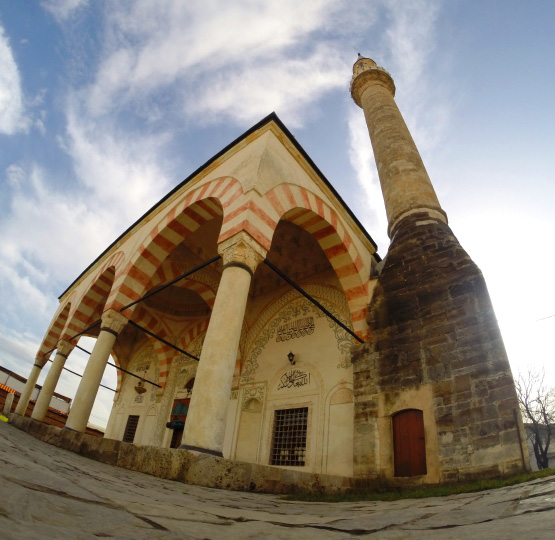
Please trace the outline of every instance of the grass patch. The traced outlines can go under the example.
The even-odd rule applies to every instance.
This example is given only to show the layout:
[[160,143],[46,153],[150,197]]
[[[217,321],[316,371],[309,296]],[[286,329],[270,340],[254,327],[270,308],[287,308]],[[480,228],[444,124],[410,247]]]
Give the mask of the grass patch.
[[283,496],[284,500],[289,500],[313,502],[346,502],[369,501],[394,501],[404,499],[412,499],[432,497],[442,497],[452,495],[477,492],[520,484],[537,479],[555,475],[555,469],[551,468],[529,473],[524,473],[507,477],[486,479],[454,484],[431,485],[425,486],[401,488],[389,487],[366,492],[329,494],[307,493],[300,493]]

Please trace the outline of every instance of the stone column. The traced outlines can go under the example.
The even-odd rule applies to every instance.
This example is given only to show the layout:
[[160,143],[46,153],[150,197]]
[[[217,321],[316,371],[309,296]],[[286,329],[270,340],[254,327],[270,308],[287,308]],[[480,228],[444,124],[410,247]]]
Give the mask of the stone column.
[[351,83],[351,95],[355,102],[363,109],[372,144],[388,218],[388,232],[391,238],[393,229],[399,219],[416,212],[424,212],[447,223],[447,217],[441,207],[418,151],[401,114],[394,100],[395,86],[391,75],[369,58],[359,58],[354,65]]
[[257,266],[265,257],[266,251],[245,232],[240,232],[219,245],[219,253],[223,256],[224,268],[206,335],[195,380],[195,385],[185,428],[183,448],[222,456],[223,441],[225,432],[225,425],[240,337],[251,279]]
[[4,415],[8,415],[11,411],[14,399],[14,393],[9,393],[7,394],[3,409],[3,413]]
[[102,378],[104,371],[117,336],[123,329],[128,320],[125,316],[118,312],[110,309],[102,315],[100,332],[82,377],[66,423],[66,429],[82,432],[86,430],[87,424]]
[[18,404],[15,410],[15,413],[24,416],[37,381],[46,360],[42,357],[37,357],[31,371],[19,400]]
[[50,368],[37,400],[31,417],[36,420],[43,421],[47,412],[54,392],[66,360],[75,346],[64,340],[60,340],[57,345],[57,350],[56,355]]

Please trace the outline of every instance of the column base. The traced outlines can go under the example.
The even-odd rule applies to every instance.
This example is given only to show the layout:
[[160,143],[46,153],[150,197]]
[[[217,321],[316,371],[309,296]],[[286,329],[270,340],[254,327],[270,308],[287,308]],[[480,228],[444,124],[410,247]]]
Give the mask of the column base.
[[214,456],[219,457],[223,457],[223,456],[222,452],[203,448],[190,445],[183,444],[177,449],[184,450],[188,450],[203,453]]

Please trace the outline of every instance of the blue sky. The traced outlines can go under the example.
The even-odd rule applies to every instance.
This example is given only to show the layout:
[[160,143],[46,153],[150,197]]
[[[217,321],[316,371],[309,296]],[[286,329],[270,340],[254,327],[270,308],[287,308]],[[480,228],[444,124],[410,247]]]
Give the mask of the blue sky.
[[[351,101],[347,87],[358,50],[391,72],[397,87],[396,99],[412,133],[455,234],[485,274],[514,371],[554,363],[549,337],[555,332],[554,254],[550,243],[555,234],[555,115],[554,2],[499,0],[402,1],[272,0],[201,1],[0,0],[0,295],[0,364],[26,376],[64,288],[116,237],[183,178],[268,113],[276,112],[378,242],[383,257],[387,249],[385,213],[362,111]],[[92,421],[100,423],[108,417],[111,393],[101,390]],[[57,390],[73,398],[79,380],[65,373]],[[67,366],[82,373],[85,357],[74,351]],[[115,386],[114,371],[107,369],[105,383]]]

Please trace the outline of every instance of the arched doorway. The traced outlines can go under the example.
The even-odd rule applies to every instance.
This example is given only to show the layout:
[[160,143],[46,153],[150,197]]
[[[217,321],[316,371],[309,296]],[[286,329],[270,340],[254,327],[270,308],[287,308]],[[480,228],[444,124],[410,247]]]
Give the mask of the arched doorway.
[[174,400],[171,416],[171,421],[166,424],[167,427],[173,430],[171,439],[170,448],[177,448],[181,445],[186,419],[188,412],[193,388],[195,379],[193,378],[185,385],[186,397],[180,399],[178,398]]
[[396,413],[393,417],[393,435],[395,476],[400,477],[407,477],[418,476],[427,474],[425,436],[424,432],[423,411],[415,409],[409,409]]

